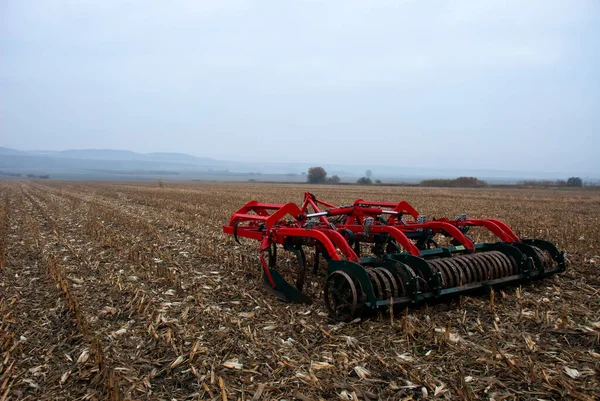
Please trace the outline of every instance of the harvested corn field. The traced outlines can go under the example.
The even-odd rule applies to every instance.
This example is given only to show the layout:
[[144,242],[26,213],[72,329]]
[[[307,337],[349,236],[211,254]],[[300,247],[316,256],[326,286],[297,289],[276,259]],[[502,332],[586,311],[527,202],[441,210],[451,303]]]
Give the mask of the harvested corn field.
[[[53,399],[260,400],[283,399],[318,400],[481,399],[504,400],[570,399],[593,400],[600,391],[600,283],[598,263],[600,259],[600,192],[589,190],[485,189],[430,189],[394,187],[308,186],[253,184],[182,184],[66,182],[0,182],[0,315],[0,400]],[[251,199],[274,203],[299,202],[307,189],[336,204],[349,204],[358,198],[391,201],[406,200],[429,216],[460,215],[504,219],[520,236],[546,239],[567,251],[567,271],[538,282],[501,290],[486,296],[462,296],[449,302],[384,313],[348,323],[332,323],[321,299],[324,277],[308,274],[305,286],[317,299],[311,306],[278,302],[263,286],[256,242],[242,239],[240,245],[221,231],[234,211]]]

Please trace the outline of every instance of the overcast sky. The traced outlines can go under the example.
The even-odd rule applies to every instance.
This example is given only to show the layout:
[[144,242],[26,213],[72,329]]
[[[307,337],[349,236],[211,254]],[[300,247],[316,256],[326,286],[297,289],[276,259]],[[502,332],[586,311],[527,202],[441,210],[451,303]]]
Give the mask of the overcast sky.
[[92,148],[179,152],[231,160],[327,163],[544,171],[600,173],[600,0],[555,0],[447,0],[333,1],[101,0],[0,0],[0,147],[54,150]]

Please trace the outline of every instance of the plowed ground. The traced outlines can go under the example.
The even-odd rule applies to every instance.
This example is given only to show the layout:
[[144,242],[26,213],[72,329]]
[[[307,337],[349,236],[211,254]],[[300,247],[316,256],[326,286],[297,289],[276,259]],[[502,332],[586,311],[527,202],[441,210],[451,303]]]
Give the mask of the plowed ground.
[[[584,190],[490,189],[467,190],[377,187],[244,184],[185,184],[127,183],[0,181],[0,400],[95,400],[282,399],[319,400],[479,399],[508,400],[566,399],[593,400],[600,392],[600,275],[600,191]],[[242,240],[242,246],[221,231],[232,213],[251,199],[269,202],[299,202],[307,189],[334,204],[349,204],[357,198],[392,201],[406,200],[429,217],[466,213],[475,217],[494,217],[506,221],[520,236],[548,239],[567,251],[568,271],[560,276],[485,296],[462,297],[450,303],[382,315],[349,324],[333,324],[325,313],[320,292],[325,277],[308,275],[308,291],[317,297],[312,305],[285,305],[264,290],[258,268],[258,243]]]

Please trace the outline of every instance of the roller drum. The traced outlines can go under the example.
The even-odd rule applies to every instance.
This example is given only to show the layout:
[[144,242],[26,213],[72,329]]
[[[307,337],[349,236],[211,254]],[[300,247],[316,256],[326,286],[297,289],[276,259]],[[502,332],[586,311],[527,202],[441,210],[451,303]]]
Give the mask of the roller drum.
[[429,264],[435,273],[440,273],[442,280],[442,288],[444,289],[456,287],[519,274],[519,266],[516,260],[512,257],[498,251],[490,251],[480,253],[461,255],[452,257],[427,260]]

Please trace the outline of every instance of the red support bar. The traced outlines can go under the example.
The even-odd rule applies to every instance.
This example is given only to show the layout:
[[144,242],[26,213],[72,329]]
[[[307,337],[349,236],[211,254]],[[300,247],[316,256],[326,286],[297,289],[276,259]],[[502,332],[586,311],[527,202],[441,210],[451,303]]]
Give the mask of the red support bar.
[[323,231],[333,243],[342,253],[346,258],[348,260],[355,262],[360,263],[359,257],[356,254],[352,249],[346,240],[338,231],[331,229],[323,229]]
[[408,226],[412,229],[425,228],[429,228],[433,229],[442,230],[451,236],[462,244],[467,249],[471,251],[475,251],[475,247],[472,241],[467,238],[456,226],[450,223],[437,220],[435,221],[431,221],[420,224],[411,224]]
[[282,220],[286,215],[290,215],[296,220],[301,216],[305,216],[301,209],[294,203],[287,203],[269,217],[266,222],[266,226],[269,230],[276,223]]
[[393,210],[394,211],[399,213],[400,214],[407,214],[411,215],[414,219],[414,220],[418,220],[419,214],[409,203],[405,201],[400,201]]
[[359,258],[350,247],[342,236],[336,231],[328,229],[313,229],[291,228],[276,228],[270,232],[276,237],[299,237],[312,238],[319,241],[333,260],[342,260],[336,248],[339,248],[341,252],[348,260],[358,262]]
[[365,201],[360,199],[354,202],[354,206],[363,206],[384,208],[388,208],[393,211],[399,214],[408,214],[412,216],[416,221],[419,215],[419,214],[407,201],[402,201],[398,203],[394,202],[381,202]]
[[329,210],[329,216],[349,215],[353,215],[354,213],[358,211],[353,207],[347,207],[339,208],[341,207],[337,207]]
[[[252,200],[242,207],[237,211],[233,214],[230,220],[229,225],[234,225],[237,216],[243,216],[245,215],[249,217],[242,220],[265,220],[260,217],[267,217],[270,215],[269,210],[277,210],[284,206],[283,204],[277,204],[259,203],[258,201]],[[252,212],[256,213],[256,216],[248,213]]]
[[466,224],[474,226],[480,226],[484,227],[498,237],[501,241],[508,242],[520,242],[520,239],[509,229],[508,233],[499,225],[492,220],[488,219],[468,219],[463,222]]
[[[398,244],[408,251],[411,255],[415,256],[419,256],[421,255],[419,250],[406,235],[402,231],[397,228],[392,226],[378,225],[372,225],[368,227],[371,233],[386,233],[391,235]],[[355,234],[359,233],[364,232],[364,226],[360,225],[352,225],[348,226],[344,226],[343,229],[348,229],[355,233]]]
[[493,222],[498,226],[503,229],[505,233],[511,236],[515,242],[521,242],[521,240],[516,234],[507,224],[500,220],[494,219],[486,219]]
[[[236,235],[239,237],[243,237],[252,239],[260,241],[263,237],[263,232],[256,229],[258,228],[251,229],[245,226],[237,227],[237,231]],[[234,226],[224,226],[222,231],[226,234],[234,235]]]
[[230,224],[231,224],[237,221],[254,221],[252,220],[261,221],[266,221],[268,218],[268,216],[254,215],[238,213],[235,213],[232,217]]
[[280,204],[262,203],[257,203],[256,207],[264,209],[269,209],[273,210],[281,208],[284,204]]

